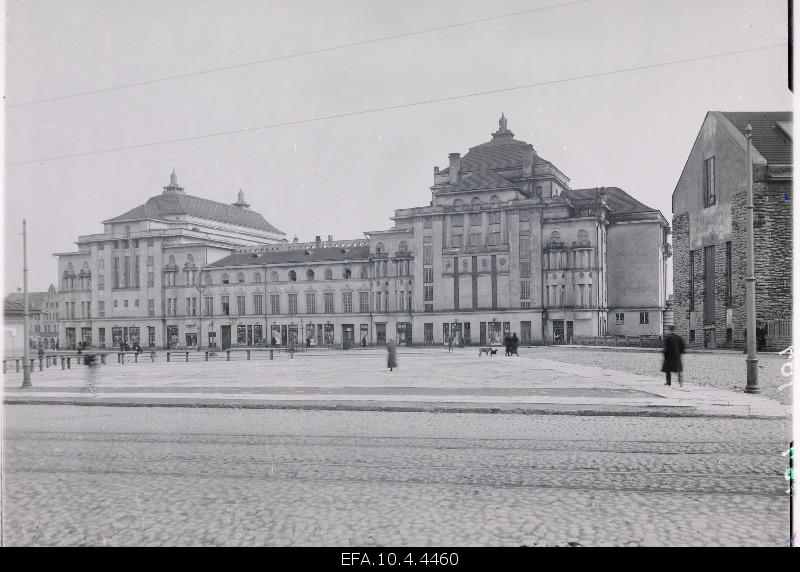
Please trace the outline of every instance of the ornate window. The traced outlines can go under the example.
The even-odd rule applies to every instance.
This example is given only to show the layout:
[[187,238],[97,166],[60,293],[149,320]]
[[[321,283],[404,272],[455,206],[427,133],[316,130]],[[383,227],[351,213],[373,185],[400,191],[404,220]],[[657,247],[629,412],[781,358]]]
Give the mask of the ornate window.
[[366,266],[362,266],[359,271],[359,278],[364,279],[368,278],[368,273],[367,268]]
[[245,281],[245,276],[243,272],[239,272],[237,275],[237,282],[240,283],[244,283]]
[[261,281],[261,276],[260,272],[255,272],[253,276],[253,281],[256,283],[260,283]]
[[499,199],[497,195],[492,195],[491,199],[490,197],[490,202],[492,206],[498,206],[499,202]]
[[297,277],[296,278],[296,273],[294,270],[290,270],[292,271],[289,271],[289,280],[292,281],[296,281]]
[[275,271],[274,271],[270,273],[270,280],[271,282],[275,282],[279,281],[278,273]]
[[349,268],[345,268],[343,271],[342,276],[345,279],[350,279],[352,274],[350,269]]
[[175,259],[174,255],[170,255],[168,259],[168,264],[173,265],[175,265]]
[[456,207],[460,207],[463,205],[463,201],[459,198],[456,198],[453,202],[453,206]]
[[378,242],[376,246],[376,253],[383,253],[384,251],[384,245],[382,242]]
[[408,246],[407,241],[404,240],[400,242],[399,247],[399,251],[402,252],[407,252],[408,250]]
[[223,273],[221,279],[222,284],[229,284],[229,276],[227,273]]
[[560,239],[560,235],[558,231],[553,231],[550,236],[550,243],[553,244],[560,244],[561,240]]
[[481,200],[477,197],[476,197],[472,199],[471,204],[473,208],[480,208],[481,204]]
[[582,229],[580,230],[579,230],[577,235],[578,241],[579,242],[588,242],[588,232]]
[[326,280],[332,280],[333,278],[333,274],[331,269],[330,268],[326,268],[324,273],[325,279]]
[[306,279],[310,281],[313,281],[315,278],[315,274],[313,270],[312,269],[308,269],[306,273]]

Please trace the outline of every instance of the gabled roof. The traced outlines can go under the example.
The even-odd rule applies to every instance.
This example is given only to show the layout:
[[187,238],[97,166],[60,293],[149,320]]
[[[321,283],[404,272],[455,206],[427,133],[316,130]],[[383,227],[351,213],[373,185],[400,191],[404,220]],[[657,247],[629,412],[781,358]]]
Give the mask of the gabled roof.
[[114,222],[143,219],[165,220],[167,215],[185,215],[281,234],[285,234],[267,222],[261,214],[247,209],[214,201],[183,193],[176,193],[166,192],[150,198],[146,203],[128,211],[122,215],[109,219],[103,222]]
[[[7,295],[4,301],[4,313],[17,313],[22,314],[24,311],[24,293],[20,292],[17,292]],[[48,296],[48,292],[28,292],[28,303],[29,311],[34,312],[38,312],[43,309]]]
[[752,136],[752,144],[766,160],[768,164],[774,164],[789,165],[793,163],[793,155],[792,140],[786,131],[786,125],[779,124],[792,124],[792,112],[719,112],[726,118],[743,134],[748,123],[753,129]]
[[[612,214],[622,214],[652,212],[658,212],[657,210],[647,206],[635,199],[622,189],[615,187],[605,187],[608,208]],[[575,189],[566,191],[566,195],[571,201],[597,200],[600,191],[596,188],[591,188],[587,189]]]
[[209,265],[211,267],[263,265],[268,264],[302,264],[310,262],[320,262],[365,261],[369,259],[369,246],[362,247],[333,247],[315,248],[307,250],[300,249],[258,252],[237,252]]
[[443,192],[451,192],[472,191],[480,189],[497,189],[514,187],[514,185],[506,179],[492,171],[484,170],[463,174],[457,183],[448,185]]

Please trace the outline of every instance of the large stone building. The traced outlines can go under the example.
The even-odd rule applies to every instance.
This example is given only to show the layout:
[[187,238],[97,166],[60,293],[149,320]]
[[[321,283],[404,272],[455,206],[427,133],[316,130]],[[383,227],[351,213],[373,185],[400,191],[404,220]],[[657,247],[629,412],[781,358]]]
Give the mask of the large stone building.
[[[46,292],[28,292],[29,328],[28,344],[31,349],[56,349],[59,336],[59,310],[58,293],[52,284]],[[4,300],[4,354],[9,355],[21,355],[24,351],[24,296],[22,292],[16,292],[6,296]]]
[[[104,290],[91,282],[77,300],[70,292],[73,317],[79,302],[84,321],[66,321],[64,331],[101,345],[141,336],[142,344],[249,346],[294,339],[313,344],[382,344],[392,337],[402,344],[444,343],[450,335],[459,335],[468,343],[499,343],[504,333],[516,332],[523,343],[565,342],[577,336],[661,334],[665,304],[669,225],[660,212],[643,205],[618,188],[570,189],[568,178],[554,165],[540,157],[531,145],[515,139],[502,116],[499,131],[464,155],[450,154],[448,168],[435,170],[430,205],[396,210],[393,229],[366,232],[366,239],[304,243],[277,242],[281,235],[273,234],[232,251],[233,244],[212,244],[181,226],[175,241],[165,243],[160,234],[128,234],[123,226],[145,217],[142,208],[107,222],[107,234],[81,238],[82,253],[61,257],[59,272],[65,276],[79,267],[114,282]],[[148,247],[149,290],[125,277],[138,248],[129,241],[135,237],[159,243]],[[101,243],[116,261],[112,267],[97,264],[103,253]],[[163,212],[153,220],[165,225]]]
[[689,341],[690,345],[704,347],[742,347],[745,342],[746,314],[746,228],[745,209],[747,173],[745,128],[749,123],[752,128],[752,145],[757,334],[765,340],[767,349],[778,350],[791,345],[791,246],[792,224],[791,192],[792,186],[792,114],[788,112],[708,112],[673,193],[673,241],[674,319],[676,332]]

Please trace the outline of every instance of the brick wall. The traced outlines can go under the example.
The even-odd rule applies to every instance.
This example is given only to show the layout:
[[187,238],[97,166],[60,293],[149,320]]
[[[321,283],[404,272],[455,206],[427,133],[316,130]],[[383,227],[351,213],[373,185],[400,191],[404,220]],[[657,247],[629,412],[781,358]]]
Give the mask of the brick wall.
[[675,332],[688,341],[689,333],[689,322],[687,315],[689,304],[689,216],[686,212],[673,216],[672,220],[673,242],[673,303],[674,311],[673,316]]

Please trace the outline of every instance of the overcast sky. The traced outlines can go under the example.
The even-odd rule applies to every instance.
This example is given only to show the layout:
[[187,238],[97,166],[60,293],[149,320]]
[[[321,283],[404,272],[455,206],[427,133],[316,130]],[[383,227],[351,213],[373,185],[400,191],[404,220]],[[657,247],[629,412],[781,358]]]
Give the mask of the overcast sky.
[[[6,0],[6,164],[242,129],[556,80],[782,43],[788,38],[785,0],[592,0],[558,8],[274,62],[35,105],[13,106],[30,101],[228,66],[502,15],[571,0],[417,1],[381,0],[291,1],[34,1]],[[5,166],[5,292],[22,286],[21,219],[28,218],[29,289],[44,290],[58,279],[54,252],[74,251],[78,235],[102,232],[101,221],[125,212],[161,192],[173,167],[187,193],[231,204],[241,187],[252,207],[291,238],[312,241],[316,235],[360,239],[365,231],[390,228],[393,209],[428,205],[434,165],[447,166],[447,155],[487,141],[504,111],[510,129],[571,178],[572,187],[618,186],[671,219],[671,195],[707,110],[788,110],[792,104],[787,84],[787,49],[780,48],[295,125],[79,157]]]

